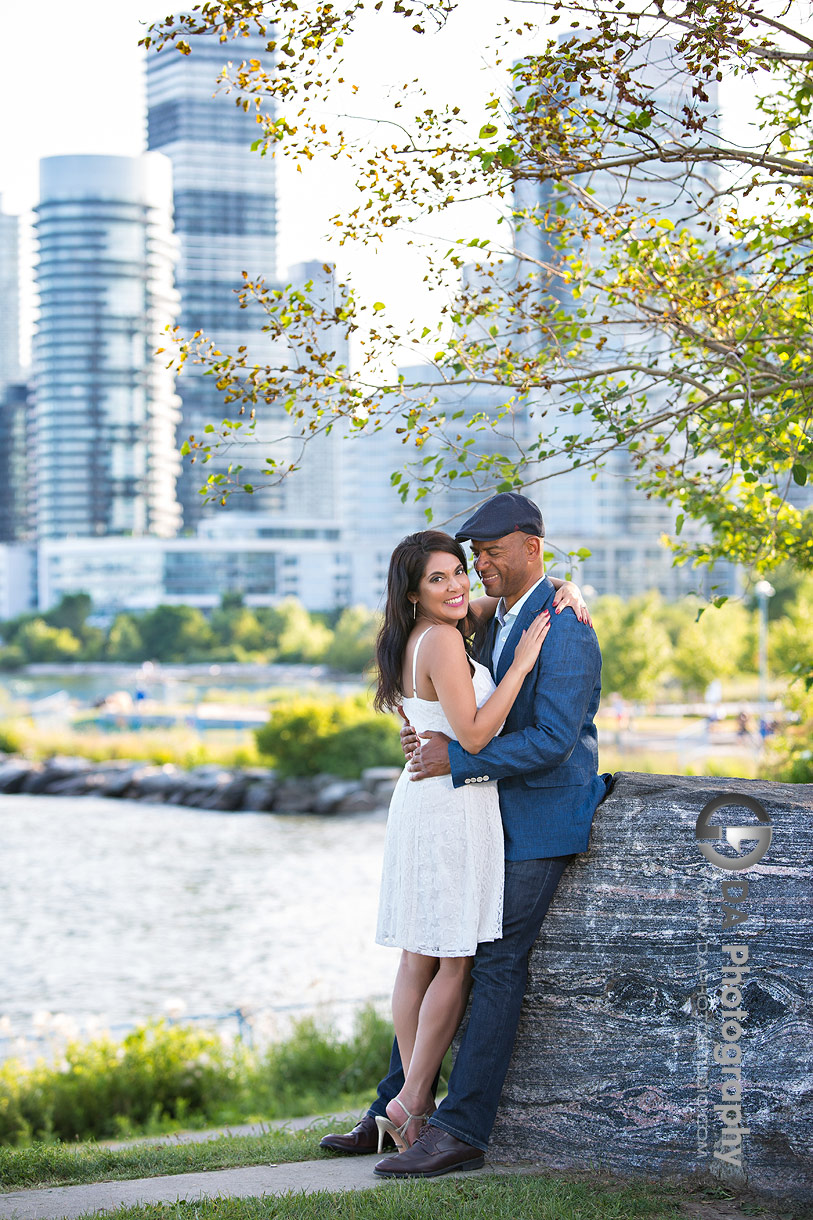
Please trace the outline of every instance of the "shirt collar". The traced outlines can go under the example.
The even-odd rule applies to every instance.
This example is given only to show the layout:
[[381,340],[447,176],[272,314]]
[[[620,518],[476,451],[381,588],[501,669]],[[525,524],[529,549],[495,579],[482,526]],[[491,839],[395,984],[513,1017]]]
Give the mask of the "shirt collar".
[[504,599],[501,597],[499,601],[495,612],[495,616],[501,628],[505,626],[506,622],[515,620],[525,603],[531,595],[539,586],[545,578],[544,577],[539,580],[512,606],[510,610],[506,611]]

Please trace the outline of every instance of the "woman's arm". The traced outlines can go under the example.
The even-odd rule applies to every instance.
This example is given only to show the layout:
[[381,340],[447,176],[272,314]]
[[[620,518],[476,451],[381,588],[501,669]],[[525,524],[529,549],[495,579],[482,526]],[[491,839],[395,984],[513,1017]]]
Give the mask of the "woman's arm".
[[533,668],[550,626],[549,611],[542,611],[523,633],[510,666],[495,691],[481,707],[477,707],[468,659],[462,637],[455,627],[439,625],[428,635],[421,658],[426,667],[424,671],[430,680],[457,739],[468,753],[476,754],[496,735],[507,716],[527,675]]
[[[557,614],[568,607],[572,608],[578,619],[592,626],[592,619],[579,587],[575,582],[549,577],[556,591],[553,604]],[[499,599],[487,595],[470,600],[469,610],[479,623],[490,620],[494,615]]]
[[489,620],[493,617],[499,602],[498,598],[486,595],[470,600],[469,610],[478,622]]
[[553,577],[548,577],[556,590],[553,602],[554,608],[557,615],[566,608],[571,607],[579,620],[585,622],[592,627],[592,620],[580,589],[575,582]]

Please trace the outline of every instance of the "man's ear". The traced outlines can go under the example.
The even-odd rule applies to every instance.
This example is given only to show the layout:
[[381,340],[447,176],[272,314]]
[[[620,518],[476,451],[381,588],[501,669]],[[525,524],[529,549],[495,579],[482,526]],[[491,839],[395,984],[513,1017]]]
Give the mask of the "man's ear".
[[525,547],[529,560],[535,560],[543,557],[543,552],[544,540],[540,537],[532,535],[527,535],[526,540]]

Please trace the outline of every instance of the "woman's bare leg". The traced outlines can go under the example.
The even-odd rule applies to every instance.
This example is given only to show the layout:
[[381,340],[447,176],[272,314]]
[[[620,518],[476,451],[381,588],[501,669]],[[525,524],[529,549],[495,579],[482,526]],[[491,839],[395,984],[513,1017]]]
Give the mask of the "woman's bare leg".
[[439,959],[403,950],[394,986],[392,1000],[392,1012],[397,1042],[405,1075],[409,1067],[418,1028],[421,1005],[438,968]]
[[[420,1003],[416,1031],[405,1070],[405,1083],[400,1093],[387,1107],[387,1115],[399,1126],[407,1116],[401,1110],[417,1115],[430,1112],[434,1106],[432,1083],[462,1019],[471,985],[471,969],[473,957],[441,959]],[[407,1142],[412,1142],[419,1132],[411,1129],[407,1133]]]

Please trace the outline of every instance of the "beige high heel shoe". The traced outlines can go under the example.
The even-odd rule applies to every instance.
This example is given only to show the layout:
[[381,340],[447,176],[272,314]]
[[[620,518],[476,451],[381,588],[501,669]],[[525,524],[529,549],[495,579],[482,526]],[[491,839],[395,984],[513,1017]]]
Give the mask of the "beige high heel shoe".
[[407,1151],[411,1145],[406,1141],[406,1135],[410,1122],[421,1120],[425,1123],[430,1118],[430,1112],[418,1115],[411,1114],[399,1099],[398,1103],[404,1113],[407,1117],[402,1125],[398,1126],[385,1116],[376,1116],[376,1123],[379,1135],[378,1142],[378,1153],[382,1153],[384,1137],[388,1134],[394,1142],[399,1153]]

